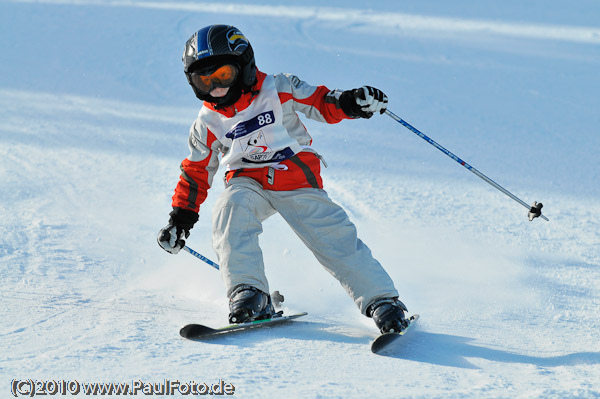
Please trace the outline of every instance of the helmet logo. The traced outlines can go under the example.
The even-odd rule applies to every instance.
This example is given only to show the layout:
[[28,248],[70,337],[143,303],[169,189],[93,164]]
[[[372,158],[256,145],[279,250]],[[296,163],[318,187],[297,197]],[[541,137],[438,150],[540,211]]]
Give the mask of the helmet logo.
[[247,47],[249,43],[245,36],[237,29],[232,29],[228,31],[226,36],[228,41],[229,46],[232,51],[243,51]]

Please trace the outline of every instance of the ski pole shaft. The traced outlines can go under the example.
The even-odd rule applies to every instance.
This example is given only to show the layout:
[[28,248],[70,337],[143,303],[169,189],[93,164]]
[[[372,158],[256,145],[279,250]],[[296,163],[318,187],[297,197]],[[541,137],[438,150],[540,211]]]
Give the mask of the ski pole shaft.
[[186,245],[186,246],[183,247],[183,249],[192,255],[218,270],[219,270],[219,265],[192,249]]
[[[531,209],[531,206],[526,203],[522,200],[479,171],[435,141],[389,110],[385,109],[385,113],[393,119],[415,134],[420,137],[452,159],[483,180],[504,194],[529,210]],[[550,220],[541,214],[539,216],[545,220]]]

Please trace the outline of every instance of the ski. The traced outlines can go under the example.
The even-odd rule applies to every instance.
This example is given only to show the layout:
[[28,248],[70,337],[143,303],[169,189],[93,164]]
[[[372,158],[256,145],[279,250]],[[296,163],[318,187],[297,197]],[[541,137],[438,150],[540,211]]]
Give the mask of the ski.
[[417,313],[409,318],[409,325],[402,331],[398,333],[394,332],[390,332],[382,334],[378,337],[374,339],[371,345],[371,351],[374,353],[379,353],[390,346],[394,342],[403,336],[406,332],[410,330],[419,318],[420,317]]
[[222,336],[227,334],[261,327],[274,326],[279,325],[288,321],[307,315],[306,312],[289,315],[277,314],[269,319],[258,320],[245,323],[235,324],[228,325],[220,328],[213,328],[199,324],[189,324],[180,329],[180,335],[184,338],[195,340],[202,340]]

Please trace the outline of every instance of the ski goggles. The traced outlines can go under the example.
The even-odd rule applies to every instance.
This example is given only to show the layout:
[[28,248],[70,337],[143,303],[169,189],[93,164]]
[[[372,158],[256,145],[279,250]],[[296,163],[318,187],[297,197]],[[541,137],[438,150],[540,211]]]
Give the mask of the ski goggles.
[[215,69],[209,71],[203,70],[192,72],[190,78],[193,85],[199,90],[203,92],[208,93],[217,87],[228,88],[226,87],[231,87],[236,80],[238,73],[238,69],[235,65],[227,64]]

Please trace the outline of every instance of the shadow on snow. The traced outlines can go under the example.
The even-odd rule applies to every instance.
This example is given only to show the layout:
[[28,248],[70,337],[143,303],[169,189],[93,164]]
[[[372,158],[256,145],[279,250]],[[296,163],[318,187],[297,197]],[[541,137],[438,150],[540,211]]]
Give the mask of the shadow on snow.
[[[440,334],[423,331],[416,328],[400,340],[388,350],[381,353],[382,356],[443,366],[470,369],[479,369],[479,367],[470,362],[469,358],[505,363],[528,364],[540,367],[553,367],[583,364],[600,364],[600,352],[588,352],[572,353],[564,355],[546,357],[529,355],[481,346],[473,344],[474,338],[445,334]],[[245,332],[236,332],[213,337],[203,340],[202,344],[234,345],[246,348],[261,344],[274,339],[285,339],[311,341],[329,341],[337,343],[353,345],[363,345],[366,353],[370,353],[369,346],[374,336],[365,335],[353,336],[340,332],[327,330],[331,326],[326,323],[301,321],[295,321],[290,323],[276,327],[267,327]]]
[[470,362],[467,358],[476,358],[491,361],[505,363],[530,364],[540,367],[553,367],[582,364],[600,364],[600,352],[588,352],[574,353],[557,356],[545,357],[528,355],[475,345],[472,338],[445,334],[439,334],[417,330],[406,336],[404,340],[383,355],[390,357],[452,367],[474,369],[480,368]]

